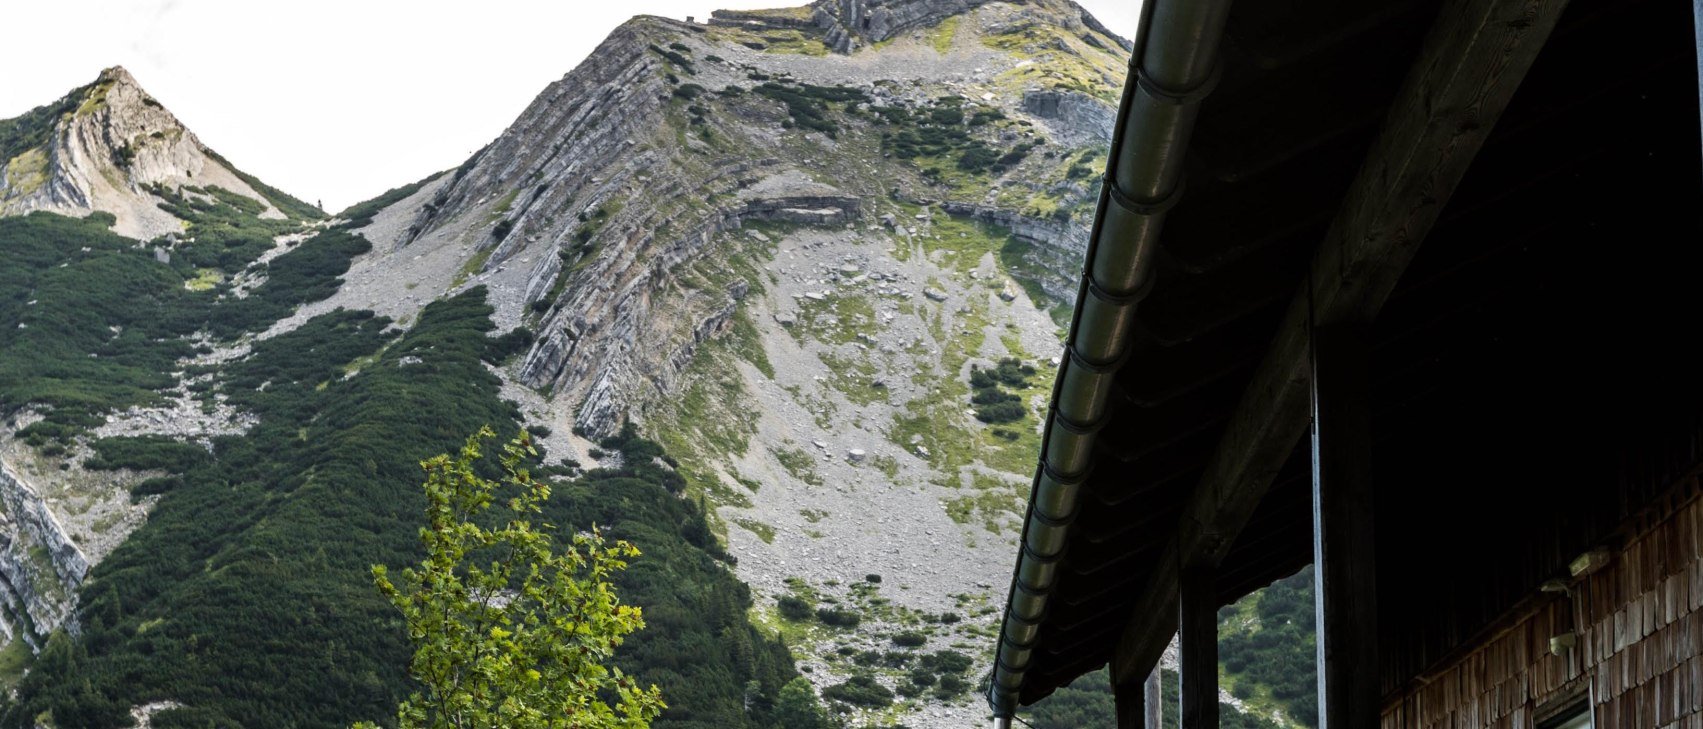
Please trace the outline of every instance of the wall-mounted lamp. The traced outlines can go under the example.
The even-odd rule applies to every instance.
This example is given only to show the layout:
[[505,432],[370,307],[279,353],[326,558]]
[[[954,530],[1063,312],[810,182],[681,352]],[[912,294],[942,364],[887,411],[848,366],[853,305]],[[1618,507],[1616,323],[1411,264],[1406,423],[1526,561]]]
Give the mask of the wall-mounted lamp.
[[1557,657],[1562,657],[1577,645],[1577,634],[1570,632],[1554,636],[1549,639],[1549,650],[1551,654]]
[[1610,552],[1605,548],[1598,548],[1585,553],[1574,559],[1569,565],[1569,573],[1576,579],[1585,577],[1599,570],[1608,564],[1611,560]]

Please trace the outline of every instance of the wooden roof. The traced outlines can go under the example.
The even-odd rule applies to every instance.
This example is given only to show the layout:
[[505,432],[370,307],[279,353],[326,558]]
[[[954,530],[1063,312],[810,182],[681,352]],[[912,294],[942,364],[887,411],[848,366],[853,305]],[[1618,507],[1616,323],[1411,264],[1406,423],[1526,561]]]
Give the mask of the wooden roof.
[[[1523,596],[1572,557],[1601,540],[1696,460],[1703,365],[1690,354],[1703,330],[1703,167],[1699,157],[1698,84],[1691,15],[1684,4],[1651,0],[1574,0],[1402,277],[1373,327],[1378,540],[1384,683],[1396,687]],[[1026,705],[1107,662],[1125,631],[1175,619],[1138,608],[1235,411],[1291,302],[1306,291],[1306,272],[1420,48],[1439,2],[1236,2],[1225,29],[1220,82],[1202,106],[1187,158],[1187,192],[1165,221],[1154,289],[1137,307],[1130,353],[1117,374],[1109,411],[1019,698]],[[1217,581],[1226,604],[1311,562],[1311,508],[1306,454],[1297,448],[1228,552]]]

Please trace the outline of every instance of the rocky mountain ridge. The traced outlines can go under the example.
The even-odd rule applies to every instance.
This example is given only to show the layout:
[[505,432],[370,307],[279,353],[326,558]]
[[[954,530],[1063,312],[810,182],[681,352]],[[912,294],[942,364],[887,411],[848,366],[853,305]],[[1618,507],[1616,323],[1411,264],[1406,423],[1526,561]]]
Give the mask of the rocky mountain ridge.
[[115,231],[140,240],[184,232],[184,221],[157,207],[159,199],[149,191],[150,186],[185,187],[218,187],[261,203],[266,218],[286,218],[271,198],[282,194],[254,189],[249,179],[211,151],[167,109],[144,90],[123,67],[106,68],[94,83],[76,90],[54,104],[34,110],[0,133],[10,144],[0,147],[0,214],[23,214],[37,209],[76,216],[98,211],[116,215]]
[[[0,486],[0,604],[31,615],[32,636],[76,627],[74,596],[86,574],[148,515],[153,496],[126,493],[159,471],[82,471],[92,438],[154,436],[212,451],[217,439],[266,424],[214,393],[231,365],[352,311],[373,312],[404,331],[450,297],[479,296],[492,308],[492,341],[519,342],[514,357],[483,363],[544,448],[546,467],[568,475],[623,465],[606,440],[630,423],[665,447],[688,502],[714,514],[717,543],[756,598],[750,620],[791,647],[811,684],[853,726],[959,727],[980,715],[971,685],[997,626],[997,588],[1008,575],[1063,320],[1072,298],[1129,46],[1068,0],[822,0],[804,8],[716,13],[705,25],[641,16],[615,30],[584,63],[545,89],[503,133],[462,165],[343,214],[369,244],[320,296],[226,339],[199,331],[159,402],[114,413],[60,458],[80,480],[76,498],[42,488],[55,461]],[[280,274],[270,264],[311,248],[318,225],[292,202],[213,156],[119,68],[44,115],[52,129],[12,158],[0,192],[0,213],[110,211],[120,232],[143,241],[185,225],[157,203],[255,201],[255,217],[301,219],[275,231],[265,252],[225,268],[197,263],[182,287],[240,301]],[[350,362],[320,389],[369,377],[380,352]],[[183,269],[184,249],[161,245],[156,261]]]
[[[740,576],[759,593],[760,621],[788,637],[823,692],[866,673],[846,652],[879,650],[894,634],[927,634],[922,650],[958,650],[994,628],[993,586],[1004,578],[1036,442],[1045,376],[1059,344],[1055,310],[1067,301],[1083,245],[1122,64],[1121,40],[1096,30],[1073,3],[1033,2],[818,3],[809,12],[870,21],[865,41],[852,45],[795,11],[720,13],[706,26],[645,17],[622,26],[581,66],[545,90],[507,131],[463,165],[375,215],[365,233],[379,251],[356,264],[341,292],[302,313],[366,307],[403,320],[435,290],[488,286],[500,325],[530,330],[535,344],[501,375],[553,457],[594,463],[597,440],[632,419],[664,442],[695,490],[717,505]],[[881,711],[852,707],[858,725],[958,726],[976,711],[970,690],[910,685],[901,670],[886,669],[877,679],[902,702]],[[970,374],[1015,357],[1031,369],[1012,396],[1025,406],[1010,425],[976,420]],[[776,611],[783,596],[862,613],[864,626],[851,633],[802,625]]]

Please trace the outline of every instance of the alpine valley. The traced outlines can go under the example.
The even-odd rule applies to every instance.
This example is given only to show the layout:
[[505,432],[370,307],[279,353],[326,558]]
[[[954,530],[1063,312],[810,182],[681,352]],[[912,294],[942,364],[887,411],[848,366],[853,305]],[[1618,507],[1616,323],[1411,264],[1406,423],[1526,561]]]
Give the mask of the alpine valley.
[[[966,727],[984,720],[984,683],[1064,329],[1069,316],[1131,46],[1068,0],[821,0],[804,8],[718,12],[703,24],[640,16],[624,24],[465,164],[331,215],[267,185],[208,148],[122,67],[0,126],[0,679],[4,727],[333,727],[388,718],[409,689],[407,635],[368,570],[418,561],[419,460],[455,448],[479,426],[532,433],[544,453],[533,469],[556,483],[547,520],[576,530],[596,525],[644,550],[619,581],[623,601],[642,606],[648,626],[624,645],[617,663],[662,690],[669,708],[656,727]],[[1311,726],[1310,581],[1299,579],[1225,610],[1227,726]],[[1111,702],[1102,676],[1028,718],[1037,726],[1094,726]]]

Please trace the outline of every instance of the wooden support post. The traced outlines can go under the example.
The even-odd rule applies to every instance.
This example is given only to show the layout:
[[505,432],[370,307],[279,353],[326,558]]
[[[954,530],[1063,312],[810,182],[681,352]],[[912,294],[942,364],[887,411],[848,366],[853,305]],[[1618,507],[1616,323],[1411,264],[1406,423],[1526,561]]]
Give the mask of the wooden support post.
[[1145,704],[1146,708],[1145,729],[1163,729],[1162,672],[1162,667],[1156,664],[1144,683]]
[[1117,729],[1147,729],[1146,719],[1150,708],[1143,683],[1128,683],[1118,684],[1114,682],[1113,689],[1116,712]]
[[1117,718],[1117,729],[1163,729],[1162,693],[1161,689],[1162,667],[1156,664],[1147,677],[1139,683],[1113,684]]
[[1206,565],[1182,568],[1178,594],[1180,658],[1179,679],[1180,709],[1180,729],[1219,729],[1218,673],[1216,567]]
[[1313,335],[1314,356],[1311,383],[1313,422],[1311,444],[1313,487],[1314,544],[1319,718],[1319,729],[1345,729],[1378,726],[1380,689],[1377,659],[1376,589],[1373,495],[1371,475],[1371,424],[1368,327],[1358,324],[1339,324],[1318,328]]

